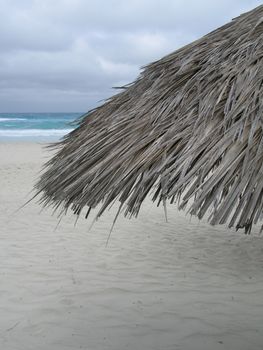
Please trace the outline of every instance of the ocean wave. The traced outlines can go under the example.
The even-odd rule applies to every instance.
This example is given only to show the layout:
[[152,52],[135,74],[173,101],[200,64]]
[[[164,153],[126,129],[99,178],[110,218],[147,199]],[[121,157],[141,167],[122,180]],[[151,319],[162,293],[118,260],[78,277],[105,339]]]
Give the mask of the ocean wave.
[[5,118],[0,117],[0,122],[9,121],[27,121],[27,119],[23,118],[9,118],[3,117]]
[[74,129],[28,129],[18,130],[20,129],[12,130],[6,130],[0,129],[0,137],[57,137],[62,136],[72,131]]

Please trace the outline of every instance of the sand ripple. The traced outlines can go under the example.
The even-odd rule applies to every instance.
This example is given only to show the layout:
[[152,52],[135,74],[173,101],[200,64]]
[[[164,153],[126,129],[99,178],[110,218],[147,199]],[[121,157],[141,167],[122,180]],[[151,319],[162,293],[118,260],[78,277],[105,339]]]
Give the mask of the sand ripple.
[[43,161],[43,154],[39,145],[21,144],[1,144],[0,151],[1,200],[0,205],[1,224],[0,267],[0,348],[6,350],[60,350],[64,349],[115,350],[172,350],[176,349],[197,350],[215,349],[262,350],[263,338],[263,238],[256,234],[248,236],[221,228],[213,228],[195,220],[191,221],[173,207],[168,208],[169,223],[164,222],[164,213],[148,201],[138,219],[127,220],[119,218],[107,248],[105,245],[114,213],[108,213],[88,232],[89,223],[81,219],[74,229],[72,217],[66,217],[55,232],[56,218],[50,216],[50,211],[39,214],[40,208],[33,203],[14,215],[12,211],[23,202],[32,186],[33,180]]

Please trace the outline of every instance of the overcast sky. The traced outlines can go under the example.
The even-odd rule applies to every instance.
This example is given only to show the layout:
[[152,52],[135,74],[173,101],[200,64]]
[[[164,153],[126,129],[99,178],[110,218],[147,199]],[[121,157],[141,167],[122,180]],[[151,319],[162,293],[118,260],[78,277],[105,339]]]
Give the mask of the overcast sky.
[[110,88],[133,81],[139,73],[140,67],[188,43],[227,22],[236,16],[261,4],[261,1],[251,0],[222,0],[218,1],[204,0],[56,0],[0,0],[0,11],[1,15],[0,28],[0,112],[73,112],[84,112],[97,105],[98,101],[105,99],[115,92]]

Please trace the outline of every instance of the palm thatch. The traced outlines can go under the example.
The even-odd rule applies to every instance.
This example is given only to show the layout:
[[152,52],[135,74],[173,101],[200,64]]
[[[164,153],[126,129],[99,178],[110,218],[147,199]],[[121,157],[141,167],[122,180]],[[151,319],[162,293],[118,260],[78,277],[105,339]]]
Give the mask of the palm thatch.
[[183,208],[190,202],[190,213],[201,219],[208,211],[210,224],[223,224],[228,223],[229,227],[245,228],[246,232],[250,232],[252,225],[262,218],[263,204],[263,5],[255,9],[238,17],[229,23],[198,40],[145,67],[141,74],[135,82],[124,87],[122,92],[116,95],[97,108],[91,111],[80,120],[78,127],[57,144],[57,154],[46,164],[47,168],[36,185],[37,194],[41,194],[41,204],[62,208],[62,213],[71,207],[78,216],[85,207],[88,215],[91,209],[102,203],[97,218],[117,199],[126,216],[137,215],[143,201],[148,194],[152,192],[152,199],[159,203],[169,201]]

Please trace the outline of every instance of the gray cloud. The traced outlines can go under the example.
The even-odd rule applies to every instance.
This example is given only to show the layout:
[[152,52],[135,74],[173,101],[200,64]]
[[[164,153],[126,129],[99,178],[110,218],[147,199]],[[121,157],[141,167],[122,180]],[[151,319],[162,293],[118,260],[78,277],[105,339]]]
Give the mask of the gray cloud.
[[258,0],[225,0],[217,1],[201,0],[197,1],[169,0],[135,0],[131,1],[119,0],[99,0],[95,1],[79,0],[12,0],[8,1],[0,0],[1,15],[0,30],[0,112],[45,111],[85,111],[95,106],[98,102],[114,93],[111,87],[125,84],[135,79],[139,72],[139,67],[159,58],[225,23],[241,13],[261,4]]

